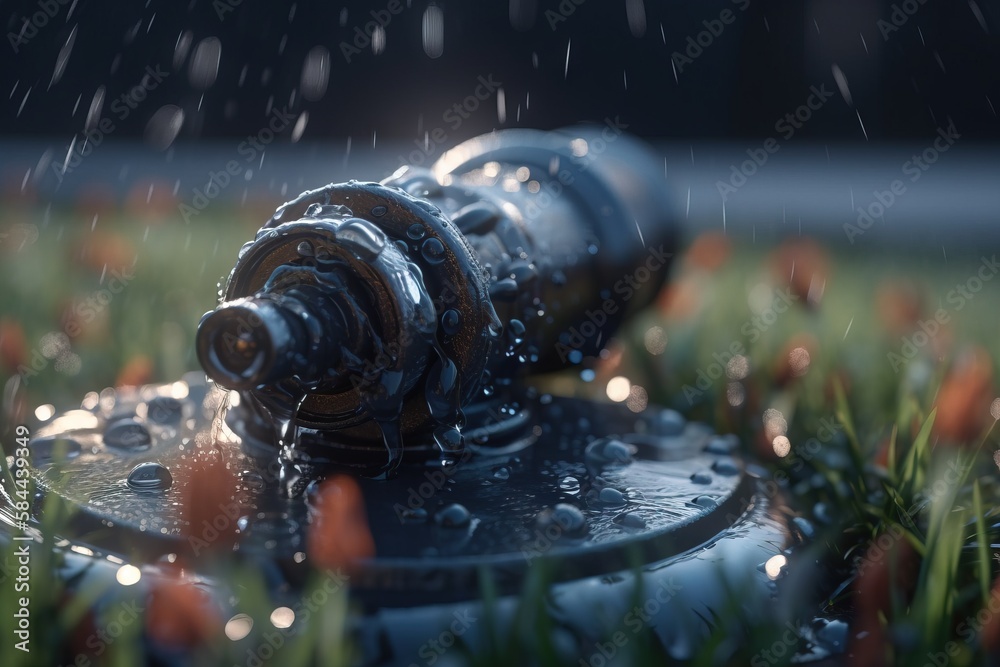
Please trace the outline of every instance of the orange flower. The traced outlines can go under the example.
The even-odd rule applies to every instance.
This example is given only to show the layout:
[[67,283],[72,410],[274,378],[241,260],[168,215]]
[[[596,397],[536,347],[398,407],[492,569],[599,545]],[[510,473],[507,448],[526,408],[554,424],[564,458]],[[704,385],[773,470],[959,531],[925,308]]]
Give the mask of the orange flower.
[[732,243],[726,235],[720,232],[707,232],[698,236],[691,244],[684,256],[684,265],[708,271],[714,271],[727,261],[732,251]]
[[332,570],[343,567],[349,570],[358,561],[372,557],[375,552],[375,545],[368,526],[362,493],[356,481],[344,475],[339,475],[323,482],[317,494],[314,512],[308,533],[308,554],[318,567]]
[[879,286],[876,293],[876,302],[877,316],[888,333],[894,337],[907,335],[915,328],[923,313],[923,298],[921,292],[913,281],[896,279],[883,281]]
[[979,437],[991,419],[990,406],[995,394],[992,360],[988,352],[981,347],[973,347],[963,352],[956,360],[943,381],[938,393],[935,405],[937,411],[933,430],[935,435],[947,441],[958,443],[969,443]]
[[83,265],[98,274],[109,274],[113,269],[122,272],[126,269],[130,270],[135,265],[137,253],[131,242],[122,235],[99,231],[86,235],[83,240],[82,248],[73,253]]
[[149,637],[160,646],[175,648],[180,647],[187,648],[209,641],[220,633],[223,627],[220,611],[206,591],[189,581],[184,581],[180,576],[173,574],[156,580],[151,584],[145,615],[146,630]]
[[116,382],[116,387],[131,386],[139,386],[149,383],[153,374],[153,362],[147,355],[136,355],[131,358],[121,370],[118,375]]
[[26,363],[29,354],[25,335],[22,327],[19,322],[3,318],[0,322],[0,361],[9,371],[15,371],[20,366]]
[[903,535],[901,529],[896,527],[882,534],[877,541],[873,541],[859,564],[853,587],[856,603],[855,630],[852,635],[848,651],[848,663],[864,667],[890,664],[886,654],[890,641],[880,617],[886,617],[891,623],[893,614],[892,595],[894,591],[902,592],[905,598],[909,598],[912,594],[919,561],[913,548]]
[[817,307],[824,293],[829,273],[829,262],[826,251],[814,240],[803,237],[787,240],[771,253],[768,261],[773,275],[780,284],[786,281],[791,291],[809,307]]
[[671,321],[682,321],[695,315],[703,303],[703,287],[699,278],[690,275],[680,277],[668,283],[661,291],[657,300],[657,308],[665,318]]
[[222,458],[212,453],[195,462],[188,468],[178,470],[175,475],[175,484],[181,484],[182,505],[181,512],[187,524],[183,531],[197,557],[204,551],[211,553],[231,550],[236,541],[237,531],[237,521],[242,511],[240,498],[235,495],[238,487],[236,476]]

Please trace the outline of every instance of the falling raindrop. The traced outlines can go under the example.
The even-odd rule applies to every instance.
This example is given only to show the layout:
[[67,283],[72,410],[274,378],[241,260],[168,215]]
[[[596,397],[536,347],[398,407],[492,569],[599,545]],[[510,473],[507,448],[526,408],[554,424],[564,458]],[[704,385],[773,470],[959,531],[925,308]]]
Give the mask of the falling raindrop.
[[444,45],[444,16],[441,8],[431,3],[427,8],[424,13],[422,21],[422,40],[424,50],[427,56],[433,59],[440,57],[443,53]]
[[221,57],[222,44],[217,37],[209,37],[200,41],[194,50],[188,72],[191,85],[197,90],[206,90],[213,85],[217,78]]
[[512,27],[518,31],[526,31],[531,29],[534,25],[537,13],[537,0],[510,0],[509,5],[509,19]]
[[290,138],[292,143],[298,142],[301,138],[307,125],[309,119],[309,115],[308,111],[303,111],[299,116],[293,128],[292,133]]
[[626,8],[627,18],[630,30],[634,36],[638,38],[644,36],[646,29],[646,15],[643,0],[626,0]]
[[836,63],[832,67],[832,72],[837,86],[843,98],[848,105],[853,107],[853,103],[846,76]]
[[105,97],[105,87],[102,85],[96,90],[86,117],[84,128],[85,132],[89,132],[96,128],[98,122],[101,116]]
[[328,49],[322,46],[317,46],[309,51],[304,62],[301,77],[300,86],[303,98],[308,101],[318,101],[325,95],[328,86],[330,70],[330,55]]
[[187,58],[193,39],[193,33],[186,29],[179,34],[175,47],[172,64],[175,71],[180,70]]
[[148,121],[145,130],[145,139],[154,149],[163,151],[170,147],[178,135],[183,125],[185,116],[183,110],[176,105],[168,104],[157,110]]
[[69,36],[59,52],[57,57],[52,77],[49,84],[49,88],[59,82],[65,71],[70,56],[75,43],[77,32],[77,26],[74,26]]
[[373,54],[378,55],[384,52],[386,44],[386,35],[385,28],[379,24],[375,28],[372,34],[372,39],[371,43]]

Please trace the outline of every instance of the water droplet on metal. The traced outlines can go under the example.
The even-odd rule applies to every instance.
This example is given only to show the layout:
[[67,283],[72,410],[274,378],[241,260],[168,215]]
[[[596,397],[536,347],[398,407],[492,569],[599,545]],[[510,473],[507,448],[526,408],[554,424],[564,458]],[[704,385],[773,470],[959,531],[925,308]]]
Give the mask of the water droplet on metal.
[[74,439],[62,436],[44,436],[33,440],[29,449],[32,462],[36,466],[59,460],[66,460],[74,458],[80,454],[82,447],[80,443]]
[[459,331],[461,323],[461,315],[456,309],[449,309],[442,314],[441,319],[441,326],[445,333],[449,335],[454,335]]
[[421,253],[424,259],[429,263],[434,264],[438,264],[445,260],[445,250],[444,246],[440,240],[432,237],[425,240],[421,247]]
[[435,521],[443,527],[452,528],[459,528],[467,526],[471,520],[471,515],[467,508],[460,504],[449,504],[437,512],[435,516]]
[[123,419],[109,424],[104,434],[104,443],[109,446],[122,449],[137,450],[149,448],[152,440],[147,429],[140,423],[132,419]]
[[160,491],[168,489],[172,484],[172,477],[169,471],[162,465],[156,462],[147,462],[137,465],[129,474],[126,481],[127,485],[135,490],[150,491]]
[[157,396],[148,401],[146,405],[146,416],[149,421],[158,424],[167,424],[179,422],[181,418],[183,410],[183,402],[175,398],[167,396]]
[[609,487],[600,490],[598,497],[602,504],[612,507],[624,506],[627,502],[623,493],[617,489]]

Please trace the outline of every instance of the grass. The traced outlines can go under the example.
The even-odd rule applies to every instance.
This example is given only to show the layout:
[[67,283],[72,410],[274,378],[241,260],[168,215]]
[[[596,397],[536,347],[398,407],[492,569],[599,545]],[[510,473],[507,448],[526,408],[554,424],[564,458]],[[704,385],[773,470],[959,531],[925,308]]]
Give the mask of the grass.
[[[747,455],[779,473],[795,506],[817,529],[806,556],[821,558],[830,574],[828,598],[798,601],[797,615],[805,623],[815,615],[852,620],[853,664],[923,665],[943,651],[951,665],[983,664],[1000,623],[989,610],[998,569],[993,544],[998,544],[996,439],[989,410],[995,394],[992,359],[1000,355],[995,330],[1000,291],[988,281],[959,307],[949,296],[979,270],[976,250],[923,253],[877,248],[831,248],[818,252],[808,246],[736,245],[711,237],[702,239],[673,267],[671,294],[637,315],[584,381],[575,372],[547,380],[558,392],[605,398],[607,383],[617,375],[630,379],[630,402],[668,405],[743,439]],[[13,361],[40,353],[43,367],[26,378],[26,406],[72,407],[87,392],[110,386],[123,376],[144,381],[168,381],[197,366],[191,347],[197,319],[214,304],[216,285],[263,217],[247,220],[230,217],[185,226],[180,220],[135,220],[109,215],[91,223],[56,214],[47,224],[21,213],[40,227],[37,241],[19,250],[1,244],[0,366],[10,378]],[[51,664],[72,656],[79,629],[94,609],[114,610],[130,589],[84,590],[66,603],[64,584],[51,575],[62,556],[36,543],[32,585],[33,619],[46,619],[44,645],[54,653],[25,655],[11,648],[12,618],[0,617],[0,665]],[[519,624],[491,638],[489,651],[469,659],[478,666],[530,661],[557,665],[559,652],[546,629],[546,581],[534,567],[519,606]],[[280,650],[283,665],[350,664],[348,599],[342,593],[303,623]],[[269,600],[259,571],[226,567],[224,577],[241,595],[240,610],[257,620],[247,639],[233,643],[221,631],[197,644],[193,664],[244,663],[248,647],[263,646],[273,600]],[[743,618],[735,595],[731,613],[693,662],[712,665],[738,639],[730,664],[757,664],[785,629],[764,618]],[[105,268],[130,268],[136,274],[71,337],[69,352],[45,337],[51,332],[68,331],[66,304],[97,296],[108,286]],[[134,624],[92,664],[137,664],[144,620]],[[784,311],[754,323],[803,274],[824,283],[822,298],[811,304],[801,288]],[[946,325],[895,369],[891,358],[941,309],[949,316]],[[70,510],[47,507],[45,534],[55,534]],[[645,637],[635,664],[657,664],[652,638]],[[788,438],[789,453],[777,456],[777,435]],[[497,597],[487,584],[482,593],[488,610]],[[3,429],[5,445],[11,439],[9,422]],[[323,585],[319,571],[310,586]],[[968,371],[969,349],[977,356]]]

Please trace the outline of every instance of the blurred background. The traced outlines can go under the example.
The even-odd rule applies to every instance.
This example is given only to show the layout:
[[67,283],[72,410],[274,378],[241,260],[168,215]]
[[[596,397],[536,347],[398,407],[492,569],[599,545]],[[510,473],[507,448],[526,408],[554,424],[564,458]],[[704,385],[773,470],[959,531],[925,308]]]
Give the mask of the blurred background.
[[[461,140],[504,127],[557,128],[581,122],[612,123],[647,140],[663,161],[663,186],[674,195],[676,221],[684,233],[670,285],[653,308],[562,388],[645,405],[650,399],[716,422],[759,413],[770,401],[751,390],[755,377],[771,392],[821,364],[807,379],[821,389],[834,374],[859,371],[852,390],[886,406],[906,373],[927,382],[961,346],[955,336],[993,345],[996,288],[986,280],[959,301],[948,296],[981,270],[982,256],[997,241],[1000,167],[996,102],[1000,97],[1000,8],[993,2],[855,0],[658,2],[647,0],[497,0],[469,3],[416,0],[328,3],[274,3],[222,0],[123,5],[85,0],[1,1],[0,92],[0,361],[7,409],[44,416],[106,386],[168,380],[197,367],[191,344],[198,317],[211,307],[239,248],[283,200],[331,181],[384,178],[403,163],[428,165]],[[923,343],[901,352],[921,323],[943,308],[947,317]],[[769,311],[789,288],[794,296],[787,315]]]

